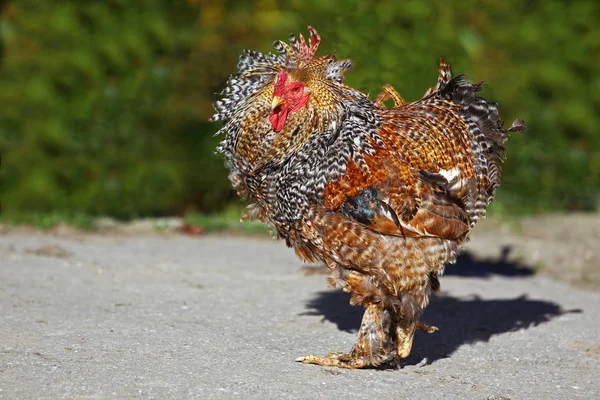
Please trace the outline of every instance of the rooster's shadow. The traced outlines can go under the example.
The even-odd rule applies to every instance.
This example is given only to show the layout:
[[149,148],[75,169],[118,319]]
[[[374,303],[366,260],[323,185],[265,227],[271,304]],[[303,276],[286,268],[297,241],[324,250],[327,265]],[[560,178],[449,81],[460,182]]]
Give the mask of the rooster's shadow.
[[[483,299],[477,296],[457,297],[442,293],[434,295],[422,318],[424,322],[438,326],[441,331],[433,334],[417,332],[411,355],[402,362],[406,365],[413,365],[419,363],[425,357],[431,362],[448,357],[464,344],[489,341],[492,336],[534,326],[545,323],[563,314],[573,312],[582,312],[578,310],[563,310],[561,306],[550,301],[529,299],[525,294],[515,298],[501,299]],[[360,325],[364,308],[349,305],[350,294],[338,290],[320,292],[306,304],[308,310],[301,315],[321,315],[323,319],[335,323],[340,330],[355,333]],[[517,277],[529,275],[532,270],[520,265],[515,265],[503,260],[499,262],[477,261],[469,255],[462,255],[454,268],[459,270],[450,275],[485,277],[499,272],[503,275]]]

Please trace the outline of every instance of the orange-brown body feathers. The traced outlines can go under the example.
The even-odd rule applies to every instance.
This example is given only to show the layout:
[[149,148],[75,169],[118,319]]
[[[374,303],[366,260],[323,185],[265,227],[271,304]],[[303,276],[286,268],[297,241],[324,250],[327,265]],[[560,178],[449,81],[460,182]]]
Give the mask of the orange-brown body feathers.
[[[279,55],[248,52],[239,60],[238,73],[231,76],[221,99],[215,103],[216,114],[212,119],[226,121],[221,131],[226,136],[218,149],[226,155],[232,183],[239,194],[255,200],[246,214],[268,223],[304,261],[324,261],[333,272],[333,281],[352,294],[351,302],[367,307],[357,341],[351,352],[302,357],[303,362],[351,368],[378,366],[409,355],[416,328],[432,333],[437,329],[418,321],[431,292],[439,289],[438,277],[446,264],[455,260],[457,250],[491,201],[500,181],[500,165],[504,158],[504,143],[507,137],[496,106],[477,95],[481,85],[467,83],[460,76],[452,79],[448,65],[441,60],[438,81],[420,100],[408,104],[388,85],[374,102],[362,93],[345,85],[342,75],[353,66],[349,60],[338,61],[334,56],[314,56],[321,39],[312,27],[308,43],[291,35],[290,44],[275,42]],[[509,130],[524,130],[524,123],[518,119]],[[395,105],[388,109],[383,102],[391,97]]]

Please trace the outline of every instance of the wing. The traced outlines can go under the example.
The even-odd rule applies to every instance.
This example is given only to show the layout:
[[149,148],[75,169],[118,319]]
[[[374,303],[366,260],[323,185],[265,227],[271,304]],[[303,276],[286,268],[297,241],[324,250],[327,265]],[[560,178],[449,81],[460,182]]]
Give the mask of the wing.
[[[326,188],[326,193],[330,194],[351,181],[355,182],[353,189],[342,201],[335,204],[333,196],[326,197],[325,206],[332,211],[336,211],[378,233],[406,237],[438,237],[448,239],[459,239],[470,230],[470,223],[461,194],[464,188],[455,188],[442,174],[421,170],[411,174],[410,167],[405,166],[403,173],[389,168],[390,160],[382,160],[382,165],[388,165],[384,179],[365,179],[358,182],[355,165],[349,168],[349,173],[342,180],[330,183]],[[399,176],[405,176],[403,181]]]
[[[436,237],[450,239],[459,239],[468,233],[471,223],[467,210],[468,195],[473,191],[474,183],[470,148],[461,144],[461,137],[467,128],[457,129],[440,123],[433,127],[427,119],[410,117],[404,123],[398,119],[384,124],[380,131],[381,143],[369,143],[373,151],[360,155],[360,162],[348,160],[345,175],[326,185],[324,193],[324,204],[327,209],[341,214],[364,225],[371,230],[382,234],[409,237]],[[448,120],[451,111],[446,111],[439,117]],[[412,115],[414,111],[404,110],[405,115]],[[441,135],[445,140],[438,140]]]

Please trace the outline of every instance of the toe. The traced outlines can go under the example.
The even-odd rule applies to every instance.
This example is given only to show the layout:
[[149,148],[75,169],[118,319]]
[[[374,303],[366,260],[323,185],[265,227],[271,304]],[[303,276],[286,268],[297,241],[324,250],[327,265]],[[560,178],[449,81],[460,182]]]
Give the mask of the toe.
[[357,358],[353,357],[349,354],[343,353],[330,353],[325,356],[307,355],[306,356],[297,358],[295,361],[300,362],[307,364],[314,364],[324,366],[344,368],[354,369],[358,368],[362,368],[368,365],[362,358]]
[[433,333],[439,330],[439,328],[435,326],[431,325],[429,325],[420,321],[418,321],[416,327],[418,329],[427,333]]

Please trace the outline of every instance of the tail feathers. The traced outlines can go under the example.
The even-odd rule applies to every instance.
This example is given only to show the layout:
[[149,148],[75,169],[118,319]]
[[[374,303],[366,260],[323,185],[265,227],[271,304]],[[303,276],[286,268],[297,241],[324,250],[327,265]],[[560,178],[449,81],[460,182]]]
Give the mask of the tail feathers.
[[445,86],[446,86],[451,79],[451,71],[450,64],[446,63],[444,59],[440,59],[439,64],[439,70],[438,79],[434,87],[428,89],[423,97],[426,97],[438,92]]
[[508,130],[510,132],[524,132],[526,128],[526,125],[524,120],[520,119],[516,119]]
[[525,130],[525,122],[520,119],[515,120],[507,132],[503,127],[503,122],[499,117],[497,103],[488,101],[484,98],[475,94],[482,89],[483,82],[473,84],[468,82],[460,75],[442,84],[437,94],[438,97],[462,105],[462,116],[474,136],[472,147],[475,158],[475,172],[478,183],[478,191],[476,196],[472,199],[469,213],[473,224],[480,218],[485,216],[487,205],[493,201],[495,192],[500,183],[501,177],[501,165],[505,158],[504,145],[508,137],[508,132],[521,132]]

